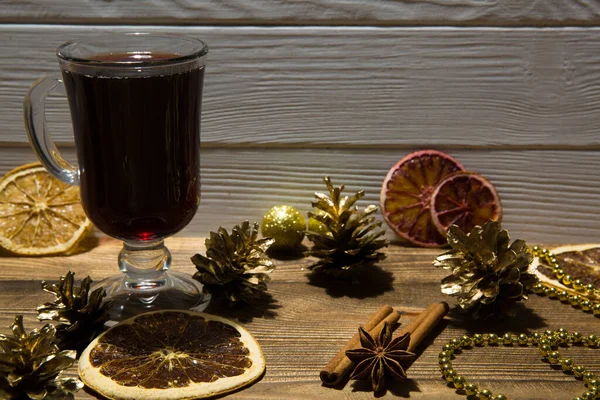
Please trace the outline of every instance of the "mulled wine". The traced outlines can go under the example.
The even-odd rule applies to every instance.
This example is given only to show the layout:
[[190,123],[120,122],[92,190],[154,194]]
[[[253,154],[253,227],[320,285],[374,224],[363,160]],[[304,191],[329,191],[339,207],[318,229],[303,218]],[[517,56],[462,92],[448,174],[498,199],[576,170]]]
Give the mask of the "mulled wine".
[[[85,211],[93,223],[107,235],[124,240],[150,240],[171,235],[185,227],[194,216],[200,201],[200,128],[204,67],[200,66],[171,74],[151,75],[104,76],[100,73],[88,75],[63,68],[63,77],[69,100],[80,172],[81,197]],[[158,53],[130,54],[100,54],[89,59],[104,62],[122,62],[143,60],[149,64],[175,58],[176,54]]]

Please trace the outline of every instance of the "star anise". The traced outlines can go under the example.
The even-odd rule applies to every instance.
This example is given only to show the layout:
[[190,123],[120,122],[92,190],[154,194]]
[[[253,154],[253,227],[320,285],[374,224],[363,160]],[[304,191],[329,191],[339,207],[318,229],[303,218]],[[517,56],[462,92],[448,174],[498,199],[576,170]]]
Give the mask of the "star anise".
[[349,359],[357,364],[349,379],[371,379],[372,387],[374,392],[379,392],[385,388],[385,380],[386,376],[395,379],[406,379],[406,374],[405,369],[414,358],[416,354],[406,351],[410,342],[410,334],[407,333],[392,340],[392,330],[386,321],[378,337],[374,338],[360,326],[359,330],[360,340],[362,348],[346,351],[346,355]]

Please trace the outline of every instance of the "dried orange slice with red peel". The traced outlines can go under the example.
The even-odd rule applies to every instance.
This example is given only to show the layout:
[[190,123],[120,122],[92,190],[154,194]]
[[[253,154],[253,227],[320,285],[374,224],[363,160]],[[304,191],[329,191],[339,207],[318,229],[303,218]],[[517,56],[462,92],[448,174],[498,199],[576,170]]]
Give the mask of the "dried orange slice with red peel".
[[464,170],[463,166],[456,160],[447,154],[434,150],[422,150],[410,154],[402,159],[390,169],[382,185],[380,201],[384,219],[393,230],[401,237],[416,245],[426,247],[440,247],[446,244],[445,236],[436,229],[430,212],[431,196],[440,182],[453,173]]
[[473,172],[457,172],[447,177],[438,184],[431,197],[431,213],[433,223],[440,234],[445,235],[450,226],[456,225],[464,232],[470,232],[476,225],[483,226],[488,220],[501,221],[502,215],[502,209],[499,196],[494,186],[485,177]]
[[79,187],[71,186],[51,176],[41,164],[35,163],[21,166],[7,173],[0,181],[0,246],[13,253],[21,255],[48,255],[68,252],[80,242],[92,228],[92,223],[87,219],[80,201]]
[[167,310],[141,314],[117,324],[94,340],[82,353],[79,362],[79,374],[85,384],[109,399],[157,399],[165,400],[202,398],[226,393],[253,382],[261,376],[265,368],[265,362],[260,347],[254,338],[242,327],[234,322],[214,315],[184,310]]

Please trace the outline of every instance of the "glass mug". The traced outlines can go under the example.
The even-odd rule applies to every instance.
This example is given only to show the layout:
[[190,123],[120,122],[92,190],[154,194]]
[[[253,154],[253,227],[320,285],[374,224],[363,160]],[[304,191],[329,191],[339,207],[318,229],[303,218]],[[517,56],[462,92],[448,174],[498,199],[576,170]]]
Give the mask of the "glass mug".
[[[135,33],[110,35],[65,43],[58,48],[57,55],[63,78],[46,77],[35,82],[29,90],[24,102],[25,123],[29,139],[38,157],[50,173],[66,183],[80,186],[82,204],[89,219],[105,234],[124,241],[124,246],[118,257],[118,263],[123,274],[99,282],[96,286],[104,286],[108,299],[114,300],[113,319],[120,319],[147,310],[166,308],[202,308],[208,302],[200,284],[184,273],[168,272],[171,256],[162,239],[179,231],[192,220],[200,202],[200,134],[204,63],[208,47],[198,39],[174,36]],[[73,166],[61,157],[45,127],[44,104],[47,94],[64,86],[69,103],[79,166]]]

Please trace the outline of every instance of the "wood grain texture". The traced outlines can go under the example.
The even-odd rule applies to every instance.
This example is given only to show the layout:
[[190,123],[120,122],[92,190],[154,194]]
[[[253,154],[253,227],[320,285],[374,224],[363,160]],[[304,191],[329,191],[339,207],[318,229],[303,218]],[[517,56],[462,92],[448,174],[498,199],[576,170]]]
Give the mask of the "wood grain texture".
[[167,24],[236,24],[259,25],[285,24],[296,25],[364,25],[368,26],[409,25],[457,25],[514,26],[597,25],[600,21],[600,5],[594,0],[534,0],[525,4],[517,0],[478,1],[470,0],[427,0],[418,2],[407,0],[318,0],[291,1],[287,0],[268,1],[264,0],[235,0],[226,2],[186,0],[165,1],[155,0],[128,1],[124,0],[108,1],[81,0],[76,8],[67,0],[26,1],[20,0],[0,0],[0,22],[43,23],[92,23],[121,24],[125,23],[140,24],[148,23]]
[[[92,37],[105,32],[139,30],[185,34],[205,39],[211,48],[208,59],[203,112],[203,139],[206,147],[241,146],[397,147],[432,146],[451,148],[500,146],[505,147],[600,147],[600,137],[596,111],[600,105],[600,28],[547,29],[429,28],[318,28],[314,27],[276,28],[237,27],[137,27],[5,25],[0,27],[0,117],[2,124],[0,143],[26,143],[22,115],[22,102],[28,86],[41,75],[59,73],[53,49],[67,39]],[[58,142],[73,142],[66,103],[64,99],[49,105],[48,117]]]
[[[388,256],[370,276],[371,281],[358,286],[337,284],[321,285],[309,280],[306,267],[313,261],[308,258],[284,261],[279,259],[268,288],[275,301],[275,307],[221,308],[212,306],[208,311],[242,322],[261,344],[267,363],[267,372],[260,381],[247,389],[233,394],[230,398],[249,399],[369,399],[374,395],[363,387],[351,381],[341,388],[331,389],[322,387],[317,373],[373,311],[387,303],[404,312],[401,323],[405,324],[430,303],[445,300],[453,304],[453,300],[439,293],[439,281],[446,273],[430,264],[439,251],[390,246],[387,250]],[[539,331],[561,327],[586,333],[598,333],[599,319],[547,298],[532,296],[518,311],[516,318],[474,324],[453,311],[418,350],[419,357],[409,370],[409,380],[392,388],[383,398],[410,397],[428,399],[456,399],[460,396],[440,378],[437,368],[438,354],[443,344],[454,337],[477,332],[515,333]],[[81,254],[67,257],[23,258],[0,258],[0,331],[6,333],[15,313],[24,313],[27,328],[41,325],[36,320],[35,306],[51,298],[39,288],[40,279],[56,279],[70,269],[81,279],[88,273],[97,280],[117,272],[115,260],[120,245],[116,240],[103,238],[96,246]],[[572,398],[584,391],[582,383],[540,361],[537,348],[501,347],[493,349],[486,347],[464,352],[453,361],[457,371],[472,381],[497,393],[502,392],[511,398],[544,399],[559,399]],[[204,252],[203,239],[198,237],[183,237],[167,240],[173,254],[175,269],[193,273],[189,257],[196,252]],[[568,355],[596,372],[600,367],[597,350],[577,347],[561,349],[561,354]],[[76,399],[94,399],[93,393],[81,391]]]
[[[259,222],[270,207],[280,204],[294,205],[304,212],[308,211],[315,191],[326,191],[322,178],[330,175],[334,184],[345,184],[347,194],[364,189],[367,195],[359,203],[360,207],[379,203],[380,186],[389,169],[412,149],[224,149],[208,148],[201,151],[202,200],[197,215],[182,234],[204,236],[222,226],[229,229],[246,219]],[[522,238],[532,243],[549,242],[587,243],[599,241],[600,211],[598,200],[600,196],[600,152],[596,150],[453,150],[448,152],[459,160],[467,169],[484,174],[496,186],[501,197],[504,210],[503,224],[514,238]],[[0,148],[0,175],[19,165],[36,159],[31,149],[23,147]],[[66,154],[74,160],[74,150],[69,148]],[[394,238],[388,228],[388,237]]]

